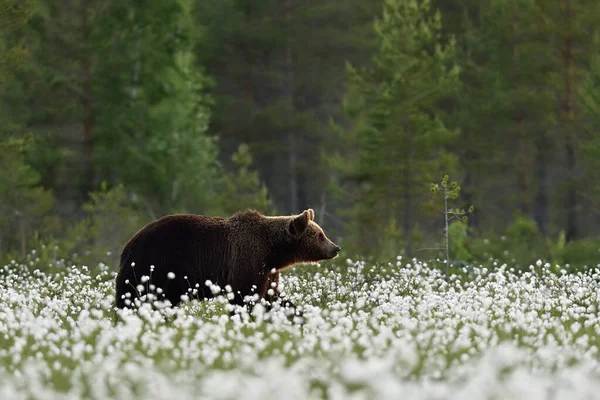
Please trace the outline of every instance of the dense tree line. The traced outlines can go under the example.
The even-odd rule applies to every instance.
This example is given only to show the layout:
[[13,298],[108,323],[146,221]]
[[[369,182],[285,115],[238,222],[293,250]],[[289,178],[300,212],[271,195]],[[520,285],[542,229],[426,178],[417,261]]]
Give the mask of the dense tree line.
[[475,258],[495,254],[486,241],[500,242],[505,235],[514,254],[566,262],[591,262],[599,247],[598,131],[600,120],[600,61],[596,31],[600,24],[600,3],[590,0],[302,0],[264,1],[238,0],[112,1],[0,0],[0,257],[14,257],[53,240],[72,253],[87,249],[118,251],[121,241],[141,224],[166,213],[189,212],[225,215],[245,207],[286,214],[313,207],[320,222],[349,254],[380,257],[402,253],[419,257],[442,238],[442,221],[428,185],[449,173],[463,188],[456,206],[475,205],[467,224],[452,224],[455,258]]

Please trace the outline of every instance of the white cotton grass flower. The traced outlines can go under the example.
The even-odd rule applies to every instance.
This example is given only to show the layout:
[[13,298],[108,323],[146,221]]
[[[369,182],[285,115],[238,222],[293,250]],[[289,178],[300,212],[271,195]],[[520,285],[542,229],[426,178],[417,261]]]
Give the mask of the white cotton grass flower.
[[[598,269],[586,274],[551,273],[565,268],[538,260],[531,269],[512,274],[511,266],[495,262],[469,266],[470,280],[454,275],[448,283],[440,271],[416,259],[405,260],[400,256],[380,265],[350,260],[325,270],[295,269],[281,275],[279,281],[264,288],[254,287],[275,296],[285,283],[283,295],[303,312],[275,304],[271,312],[256,292],[246,297],[254,307],[226,305],[238,294],[230,285],[209,281],[189,282],[191,291],[183,295],[184,304],[171,309],[162,288],[152,285],[151,275],[139,275],[139,283],[132,278],[131,287],[138,289],[145,302],[128,293],[123,300],[139,305],[139,310],[117,310],[117,322],[113,322],[114,281],[110,277],[110,266],[99,272],[91,267],[64,264],[57,273],[44,273],[48,262],[34,258],[25,265],[14,262],[0,267],[0,334],[0,364],[0,398],[81,398],[92,392],[99,398],[169,398],[194,399],[198,397],[251,399],[277,395],[288,398],[532,398],[551,391],[557,399],[584,398],[597,394],[600,323],[597,313],[600,293]],[[199,301],[193,299],[201,292],[214,294],[214,299]],[[172,281],[177,270],[167,276]]]
[[210,286],[211,293],[214,295],[215,295],[221,292],[221,290],[220,286],[214,284]]

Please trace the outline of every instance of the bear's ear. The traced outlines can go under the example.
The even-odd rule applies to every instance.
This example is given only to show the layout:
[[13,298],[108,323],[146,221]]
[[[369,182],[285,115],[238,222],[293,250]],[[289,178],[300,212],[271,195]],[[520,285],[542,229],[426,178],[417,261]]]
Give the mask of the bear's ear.
[[310,208],[305,211],[307,211],[309,215],[309,219],[313,221],[314,221],[315,217],[314,209]]
[[308,226],[309,220],[309,211],[304,211],[303,213],[293,218],[290,223],[288,228],[290,233],[294,236],[299,236],[305,231]]

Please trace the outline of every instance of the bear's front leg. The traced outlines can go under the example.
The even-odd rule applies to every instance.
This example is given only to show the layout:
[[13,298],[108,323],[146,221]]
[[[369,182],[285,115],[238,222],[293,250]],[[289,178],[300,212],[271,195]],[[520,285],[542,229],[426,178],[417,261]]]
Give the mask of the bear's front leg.
[[283,309],[287,316],[293,319],[294,316],[299,317],[304,322],[304,318],[299,308],[284,296],[279,290],[279,272],[270,274],[264,292],[263,297],[266,303],[266,311],[268,312],[274,309]]

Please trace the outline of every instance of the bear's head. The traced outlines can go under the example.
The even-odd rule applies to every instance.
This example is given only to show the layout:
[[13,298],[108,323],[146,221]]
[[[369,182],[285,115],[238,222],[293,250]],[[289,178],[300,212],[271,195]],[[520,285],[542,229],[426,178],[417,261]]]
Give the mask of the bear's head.
[[314,220],[315,216],[313,209],[309,209],[296,216],[291,217],[287,225],[287,230],[289,235],[291,248],[294,255],[294,263],[312,262],[316,262],[335,258],[339,253],[341,248],[329,239],[328,239],[323,230]]

